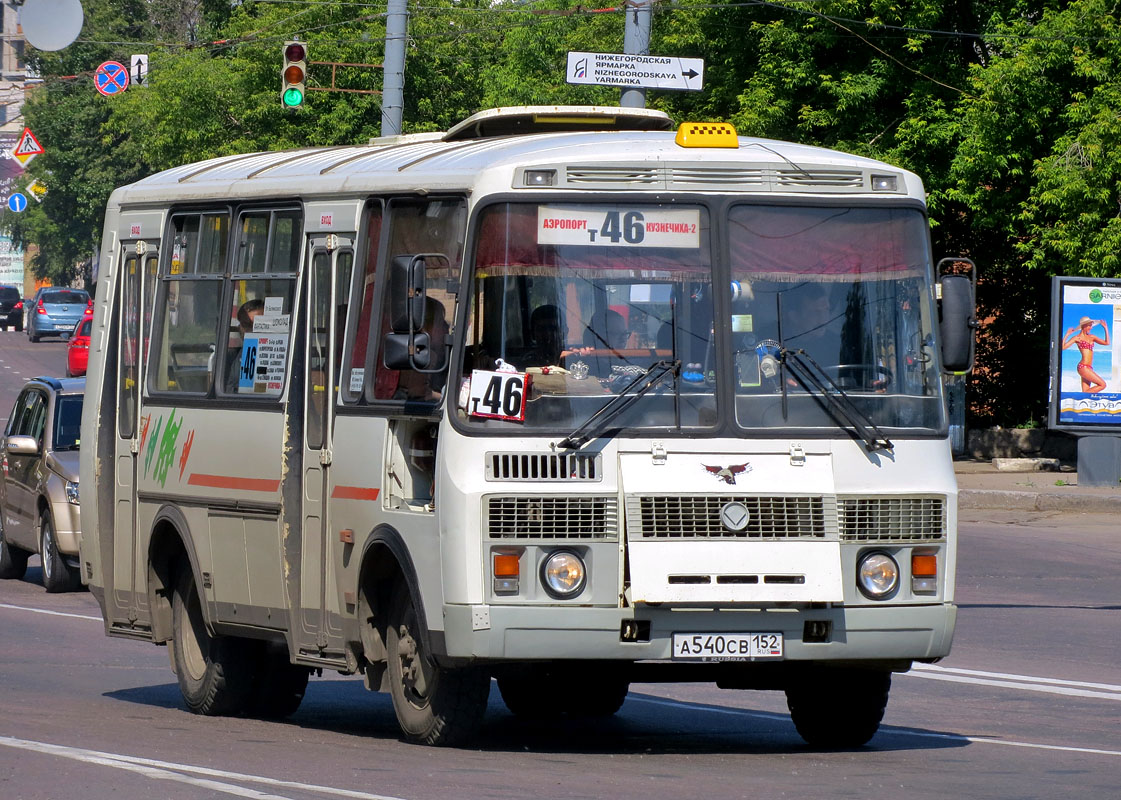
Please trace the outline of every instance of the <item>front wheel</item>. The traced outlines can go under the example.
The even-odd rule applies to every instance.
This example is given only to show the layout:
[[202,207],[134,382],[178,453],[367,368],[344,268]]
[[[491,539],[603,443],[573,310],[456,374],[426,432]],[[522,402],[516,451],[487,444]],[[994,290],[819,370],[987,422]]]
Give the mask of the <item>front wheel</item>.
[[425,650],[421,637],[418,616],[406,589],[400,589],[389,616],[386,634],[386,644],[391,698],[400,727],[407,739],[419,743],[441,746],[460,744],[475,732],[484,714],[489,693],[489,675],[478,668],[447,668],[436,665]]
[[836,668],[802,673],[795,682],[785,688],[791,717],[799,734],[811,746],[825,749],[854,748],[866,744],[877,731],[887,705],[891,683],[891,673],[886,671]]
[[0,529],[0,579],[20,579],[25,575],[30,552],[12,546],[7,541],[2,529]]
[[210,716],[231,715],[242,711],[250,701],[253,691],[254,664],[252,643],[229,636],[211,636],[206,627],[200,600],[192,573],[189,567],[183,569],[176,586],[172,603],[173,643],[172,655],[180,689],[187,707],[193,713]]
[[75,591],[80,585],[80,576],[78,570],[71,568],[66,562],[63,556],[59,551],[53,531],[53,526],[48,515],[44,514],[40,522],[40,556],[42,564],[42,579],[44,587],[48,593],[57,593]]

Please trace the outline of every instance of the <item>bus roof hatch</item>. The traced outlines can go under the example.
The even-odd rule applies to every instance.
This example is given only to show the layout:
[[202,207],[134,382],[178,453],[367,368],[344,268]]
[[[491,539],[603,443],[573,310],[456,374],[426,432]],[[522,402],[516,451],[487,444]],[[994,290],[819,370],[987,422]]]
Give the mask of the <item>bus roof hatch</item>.
[[491,109],[479,112],[454,126],[444,135],[444,141],[460,141],[510,135],[579,131],[666,131],[673,129],[672,120],[664,112],[652,109],[596,106],[563,106],[522,106]]

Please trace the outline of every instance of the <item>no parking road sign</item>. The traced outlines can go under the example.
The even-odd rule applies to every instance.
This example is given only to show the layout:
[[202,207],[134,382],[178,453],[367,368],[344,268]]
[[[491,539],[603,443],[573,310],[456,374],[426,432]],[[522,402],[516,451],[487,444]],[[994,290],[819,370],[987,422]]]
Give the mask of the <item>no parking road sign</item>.
[[128,88],[129,82],[129,74],[127,68],[119,62],[113,61],[108,61],[101,64],[97,69],[95,75],[95,87],[100,94],[107,96],[112,96],[121,92]]

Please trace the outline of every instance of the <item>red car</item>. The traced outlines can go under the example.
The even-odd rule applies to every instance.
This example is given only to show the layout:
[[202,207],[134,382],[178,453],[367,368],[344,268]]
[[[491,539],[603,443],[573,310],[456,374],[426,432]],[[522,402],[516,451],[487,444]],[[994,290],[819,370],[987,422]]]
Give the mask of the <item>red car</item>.
[[66,373],[67,377],[77,377],[84,376],[87,370],[92,322],[92,316],[86,315],[78,325],[70,339],[67,351],[67,362]]

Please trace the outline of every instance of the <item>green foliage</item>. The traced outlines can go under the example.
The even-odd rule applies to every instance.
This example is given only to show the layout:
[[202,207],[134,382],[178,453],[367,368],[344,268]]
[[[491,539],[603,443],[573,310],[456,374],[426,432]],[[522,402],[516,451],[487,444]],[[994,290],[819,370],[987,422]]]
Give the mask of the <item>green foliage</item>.
[[[1049,274],[1121,275],[1121,47],[1116,3],[1105,0],[831,0],[750,5],[708,0],[672,0],[654,6],[651,53],[704,59],[703,92],[647,92],[647,103],[678,119],[718,119],[733,122],[741,133],[832,147],[897,163],[922,175],[928,191],[936,255],[970,255],[981,265],[980,308],[986,322],[972,393],[976,418],[1005,425],[1042,415],[1044,370],[1047,349]],[[281,44],[294,37],[306,42],[310,60],[380,65],[384,54],[384,9],[329,2],[292,4],[217,0],[83,0],[87,18],[80,41],[57,53],[28,52],[43,81],[25,106],[26,121],[47,149],[27,170],[49,188],[46,199],[20,216],[6,213],[0,222],[19,239],[42,247],[35,271],[65,283],[96,246],[106,199],[113,188],[157,170],[220,155],[312,145],[351,145],[381,134],[380,96],[322,89],[381,89],[381,69],[311,64],[305,106],[295,112],[282,108],[279,99]],[[404,114],[405,131],[443,130],[481,108],[523,104],[617,104],[619,90],[565,83],[568,51],[622,52],[624,11],[560,0],[520,3],[485,0],[428,0],[410,7]],[[93,91],[92,70],[108,57],[126,62],[134,51],[150,53],[149,87],[106,99]]]

